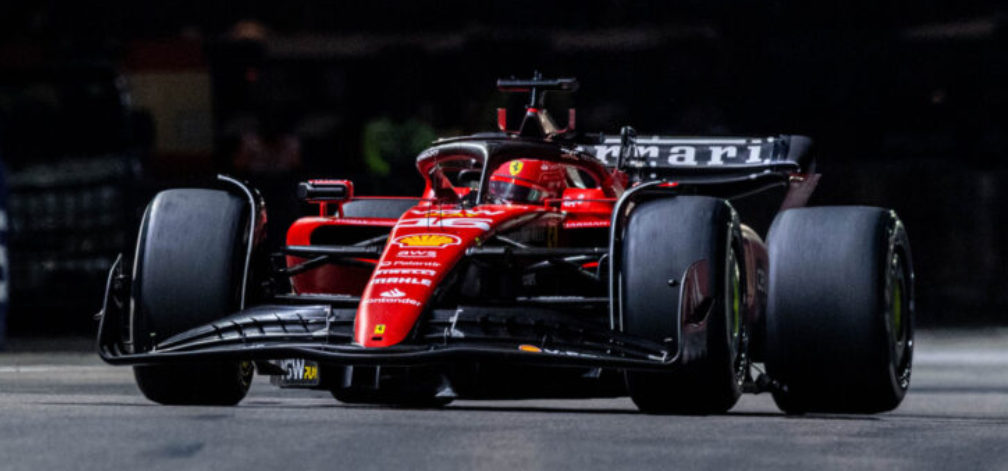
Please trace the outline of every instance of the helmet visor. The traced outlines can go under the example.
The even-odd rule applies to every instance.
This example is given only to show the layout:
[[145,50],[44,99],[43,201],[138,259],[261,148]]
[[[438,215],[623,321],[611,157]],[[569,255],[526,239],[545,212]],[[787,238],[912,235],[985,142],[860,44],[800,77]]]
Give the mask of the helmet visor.
[[491,180],[489,191],[492,197],[502,201],[527,204],[536,204],[541,202],[544,194],[543,192],[531,186],[524,186],[509,181]]

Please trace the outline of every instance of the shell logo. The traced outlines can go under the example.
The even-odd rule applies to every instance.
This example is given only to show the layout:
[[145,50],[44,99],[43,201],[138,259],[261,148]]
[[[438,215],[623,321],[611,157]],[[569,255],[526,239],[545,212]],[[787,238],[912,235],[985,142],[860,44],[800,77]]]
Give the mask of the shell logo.
[[392,241],[401,247],[426,248],[440,248],[451,245],[457,245],[461,243],[460,237],[444,234],[415,234],[413,235],[401,236]]

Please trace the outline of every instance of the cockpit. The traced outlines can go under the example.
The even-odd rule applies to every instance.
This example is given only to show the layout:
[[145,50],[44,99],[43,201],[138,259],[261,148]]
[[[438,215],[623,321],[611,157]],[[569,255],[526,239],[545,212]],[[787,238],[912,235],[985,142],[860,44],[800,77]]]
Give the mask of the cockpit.
[[549,205],[565,197],[565,192],[591,190],[598,191],[600,197],[614,197],[622,188],[614,184],[611,173],[597,159],[557,146],[526,142],[460,141],[432,147],[418,157],[417,167],[429,181],[423,197],[449,203],[457,202],[465,205],[498,204]]
[[[560,199],[567,189],[590,189],[599,187],[599,182],[588,170],[572,164],[539,159],[518,158],[503,162],[491,172],[482,203],[495,204],[517,204],[540,205],[551,199]],[[478,163],[464,160],[454,160],[440,163],[431,168],[431,197],[454,199],[453,197],[476,204],[483,173]]]

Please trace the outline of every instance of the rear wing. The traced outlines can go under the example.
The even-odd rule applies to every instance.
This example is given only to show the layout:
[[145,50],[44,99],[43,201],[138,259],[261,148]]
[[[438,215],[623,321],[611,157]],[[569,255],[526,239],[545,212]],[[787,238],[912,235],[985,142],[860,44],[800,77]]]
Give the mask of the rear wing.
[[620,167],[632,174],[638,174],[643,179],[718,176],[722,177],[754,175],[767,173],[798,174],[814,173],[814,161],[811,155],[812,140],[806,136],[796,135],[785,135],[765,137],[701,137],[600,135],[596,143],[583,143],[582,149],[592,154],[610,168]]
[[626,173],[632,185],[662,182],[672,183],[681,192],[711,196],[727,199],[749,225],[762,234],[766,234],[775,215],[781,210],[805,206],[819,180],[811,150],[813,141],[806,136],[784,135],[765,137],[683,137],[661,136],[637,137],[632,128],[624,127],[620,136],[600,135],[595,143],[582,143],[581,150],[592,154],[610,168],[618,168]]

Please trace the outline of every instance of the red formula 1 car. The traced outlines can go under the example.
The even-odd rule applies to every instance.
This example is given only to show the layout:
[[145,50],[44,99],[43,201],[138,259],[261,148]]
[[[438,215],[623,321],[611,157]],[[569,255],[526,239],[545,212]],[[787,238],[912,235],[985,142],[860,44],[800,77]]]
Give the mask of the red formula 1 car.
[[134,365],[137,384],[146,397],[163,404],[236,404],[245,396],[255,370],[284,387],[323,388],[343,402],[433,406],[461,398],[602,397],[629,395],[642,411],[653,413],[721,413],[730,410],[743,392],[769,391],[785,412],[832,411],[871,413],[895,409],[908,389],[913,347],[913,273],[907,234],[893,211],[867,207],[803,207],[818,179],[809,153],[810,141],[805,137],[731,138],[638,137],[627,127],[619,135],[574,137],[572,111],[567,129],[559,129],[542,106],[546,92],[574,91],[574,79],[500,80],[501,90],[532,94],[518,131],[507,131],[506,112],[499,112],[500,132],[438,140],[415,161],[427,187],[419,198],[360,197],[347,180],[315,180],[299,184],[297,197],[318,205],[318,214],[293,223],[281,254],[270,254],[265,236],[265,206],[254,189],[222,176],[222,189],[177,189],[159,193],[145,212],[130,275],[119,261],[111,271],[99,332],[99,353],[108,363]]

